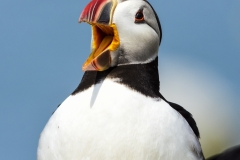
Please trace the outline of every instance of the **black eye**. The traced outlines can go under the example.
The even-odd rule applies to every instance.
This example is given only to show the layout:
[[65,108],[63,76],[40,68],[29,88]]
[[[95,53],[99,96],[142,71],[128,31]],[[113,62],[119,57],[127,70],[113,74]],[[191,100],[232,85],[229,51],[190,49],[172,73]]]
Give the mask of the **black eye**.
[[144,19],[143,10],[140,10],[136,13],[135,18],[135,23],[139,23],[144,22]]

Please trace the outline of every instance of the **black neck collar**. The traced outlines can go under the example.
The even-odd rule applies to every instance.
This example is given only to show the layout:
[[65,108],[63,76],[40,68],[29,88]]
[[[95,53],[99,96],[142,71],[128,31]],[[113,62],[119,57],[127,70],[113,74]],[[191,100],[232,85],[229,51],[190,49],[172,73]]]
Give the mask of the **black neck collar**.
[[117,78],[121,80],[115,82],[123,84],[136,91],[141,93],[146,96],[154,98],[160,98],[167,102],[170,106],[182,115],[191,127],[197,137],[200,137],[199,133],[195,120],[193,119],[191,114],[182,107],[179,105],[168,101],[160,94],[159,90],[160,80],[159,82],[158,67],[158,58],[155,59],[155,60],[147,64],[136,64],[119,66],[110,68],[107,70],[99,72],[100,71],[89,71],[85,72],[85,73],[80,84],[79,85],[72,94],[73,95],[74,95],[87,89],[93,85],[97,84],[103,81],[107,78],[112,79]]
[[158,63],[158,58],[155,59],[155,60],[149,63],[145,64],[137,64],[125,65],[114,67],[109,68],[108,70],[102,71],[89,71],[85,72],[81,82],[79,85],[72,94],[73,95],[85,90],[92,86],[92,85],[97,84],[107,78],[112,79],[116,78],[120,79],[118,83],[124,84],[125,85],[132,89],[137,91],[147,96],[155,98],[161,97],[160,93],[159,92],[159,86]]

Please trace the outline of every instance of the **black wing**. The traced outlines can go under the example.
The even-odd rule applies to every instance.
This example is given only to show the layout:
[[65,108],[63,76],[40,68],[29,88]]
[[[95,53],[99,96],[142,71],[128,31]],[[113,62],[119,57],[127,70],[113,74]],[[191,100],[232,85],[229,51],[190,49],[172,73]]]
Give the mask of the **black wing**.
[[197,137],[200,138],[200,134],[196,123],[190,112],[189,112],[186,110],[181,106],[175,103],[170,102],[168,101],[161,95],[160,97],[164,100],[174,109],[182,115],[188,123]]
[[240,160],[240,145],[237,146],[233,147],[229,149],[228,149],[225,151],[217,155],[211,157],[206,160]]

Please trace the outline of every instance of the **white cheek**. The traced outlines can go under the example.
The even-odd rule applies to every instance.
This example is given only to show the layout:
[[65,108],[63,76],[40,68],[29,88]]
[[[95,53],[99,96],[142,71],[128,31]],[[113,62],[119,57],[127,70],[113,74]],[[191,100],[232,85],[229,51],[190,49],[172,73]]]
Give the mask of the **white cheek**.
[[145,23],[139,24],[135,23],[135,15],[136,13],[142,5],[143,1],[137,1],[138,0],[134,1],[135,2],[129,1],[118,4],[114,12],[113,21],[116,24],[120,40],[120,48],[125,51],[125,58],[128,59],[129,63],[147,63],[156,58],[157,54],[158,54],[159,42],[159,38],[157,33],[156,32],[149,24]]

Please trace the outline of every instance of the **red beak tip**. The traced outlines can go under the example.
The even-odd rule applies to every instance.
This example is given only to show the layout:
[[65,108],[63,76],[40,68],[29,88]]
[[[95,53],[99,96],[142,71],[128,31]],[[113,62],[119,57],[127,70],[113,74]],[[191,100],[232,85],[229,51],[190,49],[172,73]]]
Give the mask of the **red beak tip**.
[[79,23],[84,22],[85,22],[85,20],[83,16],[81,14],[78,20]]

